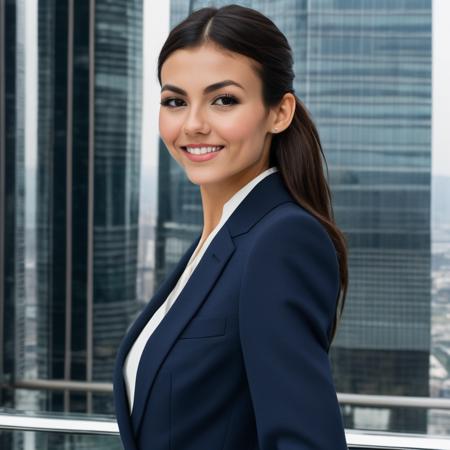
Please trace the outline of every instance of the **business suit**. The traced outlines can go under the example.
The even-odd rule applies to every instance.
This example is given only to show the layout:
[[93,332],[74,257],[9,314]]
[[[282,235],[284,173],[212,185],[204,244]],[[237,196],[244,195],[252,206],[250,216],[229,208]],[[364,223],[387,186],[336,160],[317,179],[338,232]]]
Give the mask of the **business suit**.
[[148,320],[171,291],[198,243],[200,236],[193,242],[127,333],[118,350],[114,375],[114,398],[121,437],[126,450],[279,450],[346,449],[344,431],[331,373],[328,355],[331,328],[339,286],[338,260],[331,239],[318,221],[297,204],[284,185],[280,173],[276,172],[263,179],[244,199],[214,238],[176,302],[151,336],[143,352],[137,373],[133,412],[130,417],[122,372],[123,362],[130,347]]

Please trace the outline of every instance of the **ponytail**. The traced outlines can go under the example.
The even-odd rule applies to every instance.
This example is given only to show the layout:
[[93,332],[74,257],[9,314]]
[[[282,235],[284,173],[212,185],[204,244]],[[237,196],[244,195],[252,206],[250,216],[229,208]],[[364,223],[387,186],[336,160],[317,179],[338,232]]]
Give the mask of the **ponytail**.
[[[289,127],[281,133],[273,135],[270,153],[270,166],[277,166],[288,189],[299,205],[310,213],[325,227],[333,242],[339,263],[340,279],[340,288],[336,303],[336,310],[331,333],[331,340],[334,340],[339,322],[342,315],[348,286],[347,245],[345,236],[335,224],[331,193],[327,180],[328,176],[328,168],[317,129],[308,111],[299,98],[294,93],[296,100],[296,107],[293,119]],[[323,162],[327,171],[327,178],[324,173]]]
[[[161,68],[165,60],[177,49],[198,47],[208,42],[213,42],[223,49],[247,56],[257,63],[255,69],[262,82],[264,105],[268,108],[277,104],[286,92],[293,92],[292,86],[294,78],[292,50],[285,36],[269,18],[253,9],[231,4],[220,8],[206,7],[193,12],[185,19],[172,29],[158,56],[158,79],[161,85]],[[317,130],[307,110],[296,96],[296,111],[290,126],[281,133],[273,135],[270,152],[269,166],[277,166],[288,189],[297,202],[321,222],[330,236],[334,244],[339,263],[340,279],[340,290],[336,303],[336,311],[332,327],[331,341],[335,336],[338,322],[342,314],[348,283],[346,239],[334,221],[330,190],[323,169],[322,161],[326,163]]]

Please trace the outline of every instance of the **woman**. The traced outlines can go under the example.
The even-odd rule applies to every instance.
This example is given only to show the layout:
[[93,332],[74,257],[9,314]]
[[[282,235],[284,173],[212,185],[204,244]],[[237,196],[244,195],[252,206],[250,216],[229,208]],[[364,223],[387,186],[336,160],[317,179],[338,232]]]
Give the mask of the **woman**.
[[158,78],[161,85],[160,134],[170,154],[183,169],[190,181],[200,187],[204,219],[202,233],[196,238],[127,333],[118,351],[114,377],[114,393],[118,424],[125,449],[178,450],[241,450],[346,449],[344,430],[329,363],[328,353],[342,309],[347,287],[346,240],[333,221],[330,193],[323,171],[320,141],[315,127],[293,89],[293,62],[289,44],[273,22],[255,10],[234,5],[219,8],[203,8],[193,13],[172,30],[161,51],[158,63]]

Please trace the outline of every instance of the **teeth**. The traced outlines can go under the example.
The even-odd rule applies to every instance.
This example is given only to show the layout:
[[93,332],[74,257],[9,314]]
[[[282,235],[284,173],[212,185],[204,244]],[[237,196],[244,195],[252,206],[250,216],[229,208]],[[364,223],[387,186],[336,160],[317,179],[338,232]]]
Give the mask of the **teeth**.
[[185,147],[188,152],[192,154],[204,154],[212,152],[219,151],[222,147],[218,146],[220,147],[203,147],[193,148]]

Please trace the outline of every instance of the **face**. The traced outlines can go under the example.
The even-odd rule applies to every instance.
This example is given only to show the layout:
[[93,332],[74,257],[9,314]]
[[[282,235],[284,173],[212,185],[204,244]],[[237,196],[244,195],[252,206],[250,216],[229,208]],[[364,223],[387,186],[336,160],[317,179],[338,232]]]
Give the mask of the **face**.
[[[225,51],[211,44],[194,49],[180,49],[171,54],[164,63],[161,69],[161,79],[162,85],[159,124],[160,135],[171,155],[185,171],[191,182],[204,186],[245,183],[269,167],[269,154],[273,116],[271,111],[264,108],[262,97],[262,83],[251,64],[258,64],[243,55]],[[191,155],[186,151],[185,146],[199,146],[222,147],[219,151],[202,155]],[[213,86],[224,81],[234,82],[225,86]]]

